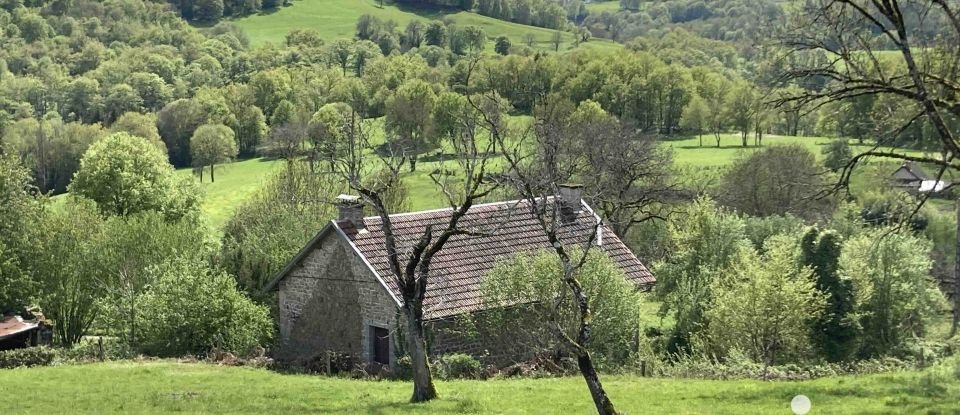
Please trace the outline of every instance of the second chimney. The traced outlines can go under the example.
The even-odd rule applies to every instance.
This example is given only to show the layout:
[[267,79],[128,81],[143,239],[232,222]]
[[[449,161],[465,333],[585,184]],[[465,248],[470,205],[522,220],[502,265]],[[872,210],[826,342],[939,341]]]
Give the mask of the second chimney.
[[558,186],[559,188],[559,197],[561,205],[561,209],[568,213],[572,213],[575,214],[580,212],[583,186],[579,184],[562,184]]
[[359,196],[341,194],[337,198],[337,204],[339,212],[338,221],[351,223],[357,231],[364,229],[365,226],[363,218],[363,204]]

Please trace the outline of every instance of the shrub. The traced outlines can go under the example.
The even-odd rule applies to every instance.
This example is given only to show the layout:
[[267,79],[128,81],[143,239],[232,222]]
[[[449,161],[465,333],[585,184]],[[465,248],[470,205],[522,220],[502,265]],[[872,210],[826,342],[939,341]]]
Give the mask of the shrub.
[[840,259],[841,271],[852,278],[857,312],[863,327],[863,339],[870,339],[861,343],[860,355],[865,357],[880,356],[892,353],[902,354],[912,337],[923,337],[930,320],[945,307],[945,299],[930,275],[931,263],[929,259],[930,243],[909,233],[880,228],[856,236],[844,244]]
[[470,355],[457,353],[442,356],[440,360],[444,368],[444,372],[446,378],[461,379],[469,379],[478,378],[481,372],[481,364],[477,359]]
[[[554,255],[547,253],[525,253],[498,262],[487,275],[481,290],[484,301],[494,307],[474,317],[475,334],[489,342],[501,345],[505,354],[526,358],[541,352],[558,350],[559,340],[552,322],[559,323],[568,336],[575,339],[579,316],[572,296],[560,278],[562,271],[559,259]],[[605,253],[594,250],[588,256],[577,276],[590,301],[592,338],[589,346],[597,364],[621,364],[630,357],[639,321],[640,296],[633,285],[626,280],[622,272]]]
[[852,158],[852,153],[846,138],[839,138],[830,142],[821,152],[825,155],[824,164],[825,166],[832,171],[837,171],[843,169]]
[[723,279],[715,281],[714,300],[706,315],[710,323],[707,332],[706,345],[710,353],[722,357],[728,356],[732,350],[743,350],[754,362],[773,365],[791,358],[803,357],[809,345],[810,321],[818,318],[822,313],[824,301],[814,284],[810,267],[797,268],[795,244],[791,237],[779,236],[767,240],[766,251],[761,257],[750,248],[742,248],[737,262],[725,271]]
[[50,365],[54,360],[56,354],[52,349],[41,346],[20,349],[16,349],[4,351],[0,351],[0,369],[5,369],[21,367],[29,367]]
[[96,339],[86,338],[70,348],[57,349],[57,355],[60,360],[68,362],[86,362],[102,360],[118,360],[127,359],[133,357],[135,353],[128,343],[118,338],[102,338],[102,357],[101,354],[101,339]]
[[243,356],[270,341],[273,334],[273,324],[267,308],[256,304],[237,290],[235,280],[224,272],[212,269],[203,261],[178,258],[148,269],[148,273],[152,274],[153,285],[135,300],[138,321],[137,328],[140,349],[145,353],[160,356],[203,355],[213,348]]

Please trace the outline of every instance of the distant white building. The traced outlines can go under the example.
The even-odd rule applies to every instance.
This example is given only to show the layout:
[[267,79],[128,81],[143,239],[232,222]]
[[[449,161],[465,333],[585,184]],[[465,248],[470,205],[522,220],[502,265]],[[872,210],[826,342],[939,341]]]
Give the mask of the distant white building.
[[924,172],[921,168],[910,161],[905,161],[892,175],[893,182],[896,187],[913,192],[924,193],[938,193],[950,186],[949,182],[942,180],[938,180]]

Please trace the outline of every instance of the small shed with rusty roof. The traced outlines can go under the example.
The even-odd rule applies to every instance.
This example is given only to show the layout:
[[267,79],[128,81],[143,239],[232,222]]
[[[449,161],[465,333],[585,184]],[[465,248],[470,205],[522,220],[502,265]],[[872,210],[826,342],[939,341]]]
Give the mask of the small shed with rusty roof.
[[[395,329],[402,298],[389,266],[381,217],[364,217],[357,197],[344,196],[339,201],[340,216],[324,227],[264,289],[278,291],[280,345],[275,354],[278,360],[294,365],[315,361],[328,351],[350,355],[354,360],[393,364],[396,357]],[[439,325],[465,313],[483,311],[480,289],[484,276],[501,259],[518,253],[544,250],[550,247],[539,223],[524,200],[474,205],[460,223],[466,228],[497,223],[496,231],[477,236],[459,235],[452,238],[433,260],[424,306],[426,326]],[[627,279],[639,288],[648,287],[655,282],[655,277],[575,192],[573,215],[562,224],[559,236],[568,244],[584,244],[595,231],[594,243],[618,265]],[[390,215],[401,257],[420,238],[428,225],[443,226],[449,220],[451,208]],[[433,354],[476,351],[467,342],[448,332],[434,331],[432,341]],[[495,345],[482,345],[488,350]]]
[[38,345],[39,343],[40,324],[38,320],[26,320],[18,315],[0,317],[0,351],[22,348]]

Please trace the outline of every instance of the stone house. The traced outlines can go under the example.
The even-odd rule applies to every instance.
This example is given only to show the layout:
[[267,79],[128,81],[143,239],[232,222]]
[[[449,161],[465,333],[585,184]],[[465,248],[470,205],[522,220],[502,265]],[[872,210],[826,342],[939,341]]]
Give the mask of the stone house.
[[[280,344],[274,354],[278,361],[295,366],[316,362],[329,351],[346,354],[356,362],[373,362],[392,365],[399,354],[397,335],[398,312],[402,299],[388,264],[381,219],[377,217],[363,217],[362,206],[356,196],[341,196],[339,200],[339,218],[328,223],[264,289],[278,292]],[[495,226],[495,230],[480,236],[454,236],[433,260],[425,304],[425,318],[433,355],[458,352],[475,354],[495,347],[440,329],[458,316],[483,310],[480,288],[484,274],[492,268],[498,259],[519,253],[550,248],[545,235],[524,201],[512,201],[474,205],[460,223],[466,227]],[[601,223],[600,219],[580,197],[579,188],[565,188],[559,198],[566,208],[560,236],[567,243],[586,243],[596,227],[594,244],[605,252],[620,266],[628,280],[642,288],[655,282],[653,275],[614,233]],[[419,239],[428,225],[446,226],[451,209],[434,210],[390,215],[401,255]]]

